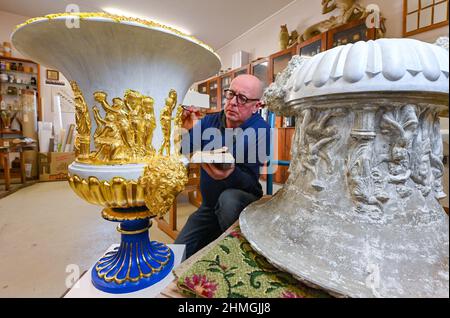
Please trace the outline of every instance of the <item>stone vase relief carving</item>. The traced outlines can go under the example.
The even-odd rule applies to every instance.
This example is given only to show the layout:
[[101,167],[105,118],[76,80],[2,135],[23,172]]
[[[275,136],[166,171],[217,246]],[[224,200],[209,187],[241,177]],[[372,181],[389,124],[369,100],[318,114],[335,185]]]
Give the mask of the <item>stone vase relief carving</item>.
[[315,287],[327,290],[334,295],[344,297],[449,297],[449,220],[438,200],[446,196],[441,185],[444,168],[442,161],[443,153],[439,124],[439,114],[448,109],[448,49],[435,45],[409,39],[381,39],[338,47],[309,59],[294,55],[288,67],[266,91],[264,97],[270,109],[281,116],[297,116],[289,179],[285,185],[270,201],[263,203],[256,202],[245,209],[240,218],[243,233],[255,249],[275,265],[293,274],[299,279]]

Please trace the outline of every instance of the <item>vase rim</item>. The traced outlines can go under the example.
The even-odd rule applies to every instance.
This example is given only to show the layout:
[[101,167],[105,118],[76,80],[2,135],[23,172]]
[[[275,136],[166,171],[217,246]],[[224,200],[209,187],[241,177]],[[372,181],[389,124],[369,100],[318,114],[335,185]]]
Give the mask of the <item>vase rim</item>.
[[65,19],[69,17],[77,17],[83,20],[98,21],[118,23],[125,24],[162,31],[187,40],[206,49],[215,55],[221,63],[220,57],[214,50],[214,49],[202,41],[177,29],[152,20],[131,17],[111,14],[103,12],[67,12],[63,13],[56,13],[50,14],[40,17],[35,17],[27,20],[23,23],[17,25],[11,35],[13,39],[14,34],[20,29],[30,24],[43,22],[44,21]]

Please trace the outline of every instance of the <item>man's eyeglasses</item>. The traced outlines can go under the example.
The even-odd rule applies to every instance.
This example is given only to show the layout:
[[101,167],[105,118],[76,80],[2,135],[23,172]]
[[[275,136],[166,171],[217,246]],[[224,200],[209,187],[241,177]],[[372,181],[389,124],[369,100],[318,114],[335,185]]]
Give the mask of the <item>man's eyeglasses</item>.
[[224,92],[224,97],[228,100],[232,100],[236,95],[237,101],[237,103],[241,105],[248,104],[246,103],[254,101],[258,101],[261,99],[251,99],[242,94],[238,94],[232,90],[228,89],[225,89]]

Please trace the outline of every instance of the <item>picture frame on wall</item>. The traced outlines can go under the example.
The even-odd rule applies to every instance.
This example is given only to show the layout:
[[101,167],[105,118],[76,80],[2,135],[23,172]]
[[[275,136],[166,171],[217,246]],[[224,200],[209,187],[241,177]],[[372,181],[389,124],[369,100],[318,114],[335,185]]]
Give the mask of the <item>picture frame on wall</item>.
[[59,72],[55,70],[49,70],[49,68],[46,72],[46,79],[52,81],[59,81]]
[[448,25],[449,21],[449,0],[403,0],[403,36],[406,37],[410,36]]

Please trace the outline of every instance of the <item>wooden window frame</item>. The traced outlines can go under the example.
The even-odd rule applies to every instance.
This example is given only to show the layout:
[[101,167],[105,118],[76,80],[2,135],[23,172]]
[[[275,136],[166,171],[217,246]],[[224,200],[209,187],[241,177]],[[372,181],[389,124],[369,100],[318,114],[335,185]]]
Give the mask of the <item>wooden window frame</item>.
[[[421,6],[421,1],[423,0],[418,0],[418,9],[408,13],[408,0],[403,0],[403,37],[407,37],[411,36],[438,28],[443,27],[449,24],[449,0],[435,0],[429,5],[423,8]],[[447,17],[446,21],[441,22],[437,23],[433,23],[434,19],[434,9],[437,4],[447,2]],[[431,20],[432,24],[428,26],[420,28],[420,11],[431,7]],[[418,12],[417,25],[417,29],[407,32],[406,27],[407,29],[407,17],[409,14]]]

